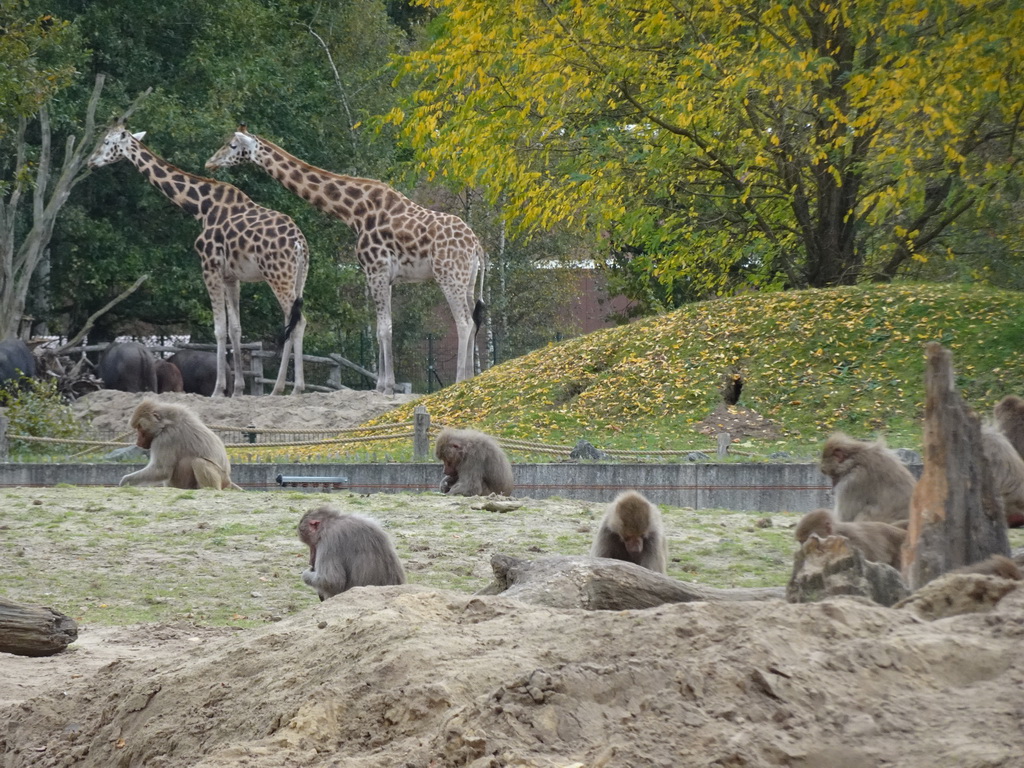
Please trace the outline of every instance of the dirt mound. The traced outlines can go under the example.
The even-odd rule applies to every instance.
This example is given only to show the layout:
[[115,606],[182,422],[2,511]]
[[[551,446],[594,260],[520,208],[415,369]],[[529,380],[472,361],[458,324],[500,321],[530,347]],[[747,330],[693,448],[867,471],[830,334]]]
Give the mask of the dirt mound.
[[399,394],[388,396],[372,391],[345,389],[329,393],[306,393],[296,396],[242,396],[230,398],[210,398],[192,394],[165,393],[158,396],[151,393],[129,393],[112,390],[100,390],[78,400],[71,406],[76,416],[90,421],[94,429],[101,432],[126,432],[131,414],[138,403],[146,397],[187,404],[209,425],[286,429],[313,430],[342,429],[357,426],[387,411],[416,399],[417,395]]
[[743,406],[721,403],[716,407],[715,411],[693,426],[697,432],[708,435],[716,435],[722,432],[727,432],[734,438],[748,438],[752,437],[768,439],[778,439],[782,433],[777,425],[756,412]]
[[549,609],[498,597],[477,597],[410,586],[356,589],[264,628],[218,637],[179,637],[176,653],[115,663],[3,712],[0,746],[7,768],[58,766],[182,766],[276,768],[331,765],[364,766],[723,766],[1024,766],[1024,740],[1019,719],[1024,707],[1024,589],[1010,593],[990,615],[971,614],[932,622],[849,598],[802,606],[780,603],[677,604],[641,611],[601,612]]

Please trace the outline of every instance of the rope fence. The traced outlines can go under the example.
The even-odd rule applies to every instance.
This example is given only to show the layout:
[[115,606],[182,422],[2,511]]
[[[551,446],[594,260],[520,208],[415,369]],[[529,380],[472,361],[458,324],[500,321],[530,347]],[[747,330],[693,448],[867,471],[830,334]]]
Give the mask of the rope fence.
[[[430,440],[440,432],[444,425],[432,422],[423,406],[416,407],[413,421],[369,427],[318,429],[258,428],[252,425],[242,427],[222,424],[207,425],[215,432],[230,434],[240,434],[248,438],[243,442],[225,442],[225,447],[231,449],[245,449],[254,452],[287,448],[302,448],[325,447],[400,440],[412,440],[414,460],[428,460],[433,458],[430,452]],[[0,461],[7,460],[9,441],[45,445],[61,445],[86,449],[74,452],[69,458],[76,458],[102,448],[113,450],[134,446],[134,432],[120,433],[116,440],[91,440],[76,438],[44,437],[6,433],[7,419],[0,417]],[[528,440],[494,437],[499,445],[507,451],[525,454],[557,456],[566,459],[572,458],[577,448]],[[670,450],[637,450],[595,449],[598,456],[626,460],[657,457],[662,458],[685,457],[696,453],[703,454],[716,451],[713,447]],[[314,435],[314,439],[259,442],[261,437],[277,435]],[[734,455],[751,455],[728,449],[728,441],[719,436],[718,455],[723,457],[727,450]]]

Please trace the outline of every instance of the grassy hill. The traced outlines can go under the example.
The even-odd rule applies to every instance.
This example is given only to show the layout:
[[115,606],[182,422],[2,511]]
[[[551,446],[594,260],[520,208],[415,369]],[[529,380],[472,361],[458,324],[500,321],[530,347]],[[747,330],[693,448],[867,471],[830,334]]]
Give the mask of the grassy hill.
[[[974,408],[986,414],[1004,393],[1024,393],[1024,294],[982,287],[923,284],[901,284],[741,296],[698,303],[667,314],[555,344],[490,369],[478,377],[420,399],[436,423],[469,426],[506,437],[571,445],[581,437],[601,448],[681,449],[713,446],[713,438],[696,430],[721,403],[722,376],[735,368],[745,381],[739,404],[776,424],[776,437],[744,439],[743,446],[756,454],[782,449],[812,457],[829,431],[842,430],[859,437],[887,435],[891,445],[919,446],[923,398],[924,342],[936,340],[953,351],[960,391]],[[393,411],[377,423],[411,419],[412,405]]]

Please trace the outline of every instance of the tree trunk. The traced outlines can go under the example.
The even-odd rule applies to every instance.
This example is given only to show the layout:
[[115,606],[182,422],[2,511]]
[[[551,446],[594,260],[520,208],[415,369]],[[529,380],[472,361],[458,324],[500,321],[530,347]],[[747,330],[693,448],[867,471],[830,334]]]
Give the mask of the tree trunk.
[[496,580],[479,593],[512,597],[528,603],[558,608],[581,608],[589,610],[620,610],[649,608],[668,603],[785,599],[785,589],[779,588],[720,589],[685,583],[628,562],[604,558],[557,556],[526,561],[498,553],[490,559]]
[[913,494],[909,527],[903,551],[904,577],[911,589],[915,590],[947,571],[983,560],[993,554],[1010,555],[1005,516],[988,467],[983,457],[980,424],[977,416],[966,404],[955,388],[951,353],[936,342],[927,344],[926,395],[924,430],[924,470]]
[[73,619],[50,608],[24,605],[0,597],[0,652],[33,657],[54,655],[63,651],[68,645],[76,640],[78,635],[77,624]]
[[[0,338],[7,338],[17,333],[33,277],[49,245],[57,217],[75,185],[84,177],[80,173],[91,151],[95,132],[95,116],[104,82],[104,75],[98,75],[87,105],[85,120],[80,143],[73,135],[66,138],[63,159],[59,168],[55,168],[51,148],[51,124],[48,110],[44,105],[38,115],[40,143],[38,153],[29,150],[27,120],[20,121],[16,142],[13,174],[7,198],[0,196]],[[150,89],[138,97],[122,115],[121,120],[127,119]],[[18,211],[23,204],[31,205],[31,214],[25,217]],[[28,219],[28,228],[23,232],[23,217]]]

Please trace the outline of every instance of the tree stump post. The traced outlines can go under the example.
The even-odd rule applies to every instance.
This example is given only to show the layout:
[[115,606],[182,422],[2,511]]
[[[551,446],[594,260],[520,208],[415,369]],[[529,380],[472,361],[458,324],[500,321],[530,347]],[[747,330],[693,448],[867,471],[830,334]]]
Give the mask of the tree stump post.
[[9,445],[8,432],[9,420],[6,416],[0,415],[0,462],[7,462],[9,455]]
[[926,346],[926,398],[923,434],[924,468],[913,495],[908,533],[903,550],[903,577],[913,591],[947,571],[982,560],[993,554],[1010,555],[1005,516],[988,467],[983,457],[979,418],[967,405],[956,390],[951,353],[934,341]]
[[430,418],[425,406],[419,405],[414,407],[413,422],[414,420],[413,454],[414,460],[419,461],[429,460],[430,456],[430,441],[429,434]]

